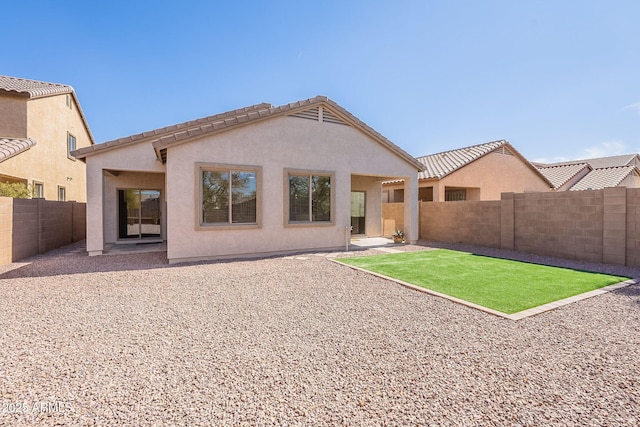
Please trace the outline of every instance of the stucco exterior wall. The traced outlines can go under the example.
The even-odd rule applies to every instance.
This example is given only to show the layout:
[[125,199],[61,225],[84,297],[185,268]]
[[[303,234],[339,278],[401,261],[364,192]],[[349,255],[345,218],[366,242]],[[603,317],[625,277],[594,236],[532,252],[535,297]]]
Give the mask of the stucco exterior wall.
[[[472,201],[489,200],[500,200],[502,192],[512,192],[516,193],[550,191],[550,186],[537,174],[515,155],[492,152],[448,175],[441,179],[423,179],[419,181],[419,188],[432,188],[432,192],[419,199],[423,201],[445,202],[445,192],[447,188],[467,188],[466,200]],[[395,190],[400,190],[404,188],[402,183],[383,185],[383,191],[388,191],[389,197],[388,202],[398,202],[394,196]]]
[[443,178],[438,182],[437,199],[434,185],[434,201],[445,201],[445,187],[464,187],[479,188],[479,197],[471,197],[470,200],[500,200],[502,192],[512,192],[517,193],[543,191],[549,191],[550,187],[541,177],[514,155],[492,152]]
[[33,186],[35,181],[43,184],[44,198],[50,200],[58,200],[58,186],[66,188],[66,201],[86,201],[86,181],[85,164],[81,161],[69,157],[67,151],[67,136],[69,132],[76,137],[76,148],[86,147],[91,144],[89,134],[75,104],[70,109],[67,105],[67,94],[59,95],[25,101],[26,123],[26,134],[20,137],[28,137],[36,140],[37,144],[28,150],[0,163],[0,174],[11,176],[27,180],[28,184]]
[[[352,175],[364,175],[378,178],[355,180],[356,185],[363,186],[371,193],[367,206],[372,206],[380,195],[379,186],[374,181],[404,175],[408,180],[415,179],[417,172],[415,168],[353,127],[290,117],[278,117],[272,119],[180,145],[170,146],[167,152],[167,227],[168,257],[172,260],[182,260],[261,253],[269,253],[308,249],[340,248],[345,246],[345,230],[350,224],[350,198]],[[262,167],[262,187],[261,227],[257,229],[232,229],[221,227],[210,227],[206,230],[197,230],[196,213],[199,209],[198,174],[196,162]],[[329,172],[333,174],[332,191],[335,197],[334,216],[331,224],[292,226],[288,224],[284,197],[289,197],[284,193],[287,168],[301,170]],[[372,230],[381,230],[381,224],[368,223]]]
[[640,188],[640,176],[637,175],[633,173],[628,176],[618,185],[619,187],[636,188]]
[[23,97],[8,95],[0,96],[0,137],[9,138],[23,138],[27,137],[27,98]]
[[140,143],[116,150],[106,151],[94,156],[90,156],[86,158],[88,198],[87,203],[87,251],[92,255],[103,253],[105,243],[112,243],[116,241],[117,231],[117,213],[118,209],[117,188],[144,188],[148,186],[161,190],[161,198],[166,202],[166,195],[164,181],[165,166],[157,160],[152,145],[148,143]]

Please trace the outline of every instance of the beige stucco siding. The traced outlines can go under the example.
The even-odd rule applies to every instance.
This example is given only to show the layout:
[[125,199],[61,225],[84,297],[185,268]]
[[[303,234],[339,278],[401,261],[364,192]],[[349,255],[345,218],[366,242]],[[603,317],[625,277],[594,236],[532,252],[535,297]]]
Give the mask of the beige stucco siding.
[[444,201],[445,187],[468,187],[480,189],[480,196],[475,200],[500,200],[502,192],[513,192],[517,193],[537,191],[549,191],[549,185],[529,167],[514,155],[504,154],[494,152],[486,155],[440,180],[438,193],[440,201]]
[[[76,148],[82,148],[91,145],[89,134],[75,104],[70,109],[67,105],[67,94],[59,95],[25,101],[26,115],[26,135],[20,135],[36,140],[36,145],[28,150],[10,158],[0,164],[0,174],[26,179],[29,185],[39,182],[43,184],[44,198],[51,200],[58,200],[58,186],[64,187],[66,191],[66,200],[86,201],[86,185],[85,164],[81,161],[69,158],[67,151],[67,138],[68,132],[76,137]],[[73,102],[73,96],[68,98]]]
[[636,188],[640,188],[640,176],[634,173],[631,173],[617,186],[621,187]]
[[[345,245],[345,228],[350,225],[350,197],[352,174],[387,177],[403,175],[409,180],[417,177],[416,169],[354,127],[290,117],[279,117],[199,140],[169,147],[167,154],[167,233],[169,259],[195,259],[205,257],[228,256],[256,253],[268,253],[302,249],[339,248]],[[196,163],[204,163],[261,166],[262,184],[261,229],[230,229],[218,228],[205,231],[197,230],[196,213],[199,209],[199,196],[196,191],[198,179]],[[288,226],[284,206],[285,170],[289,169],[331,172],[334,177],[331,190],[335,193],[334,219],[331,225],[312,225],[301,227]],[[379,195],[379,185],[364,179],[366,188]],[[380,225],[371,224],[371,230],[380,229]],[[376,201],[375,196],[371,195],[371,202]]]
[[6,95],[1,97],[0,98],[0,138],[27,138],[27,97],[12,96]]
[[[115,243],[117,239],[118,204],[117,189],[132,188],[157,189],[161,191],[161,198],[166,202],[164,183],[164,177],[165,167],[157,160],[151,143],[140,143],[117,150],[106,151],[98,155],[88,157],[86,165],[88,195],[87,206],[87,249],[90,254],[101,253],[104,249],[104,243]],[[166,211],[162,212],[163,224],[166,217]]]

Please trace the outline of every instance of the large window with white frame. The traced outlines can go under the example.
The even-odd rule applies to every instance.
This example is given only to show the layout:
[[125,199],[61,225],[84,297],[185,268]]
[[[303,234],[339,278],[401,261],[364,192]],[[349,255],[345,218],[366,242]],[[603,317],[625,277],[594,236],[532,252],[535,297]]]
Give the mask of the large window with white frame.
[[198,167],[200,200],[198,226],[259,226],[260,220],[260,211],[261,171],[260,167],[248,166],[201,164]]
[[288,224],[292,225],[301,224],[312,224],[316,225],[327,224],[332,224],[333,218],[334,196],[332,187],[333,183],[333,173],[326,172],[287,171],[286,176],[286,182],[288,193],[287,202],[288,220]]

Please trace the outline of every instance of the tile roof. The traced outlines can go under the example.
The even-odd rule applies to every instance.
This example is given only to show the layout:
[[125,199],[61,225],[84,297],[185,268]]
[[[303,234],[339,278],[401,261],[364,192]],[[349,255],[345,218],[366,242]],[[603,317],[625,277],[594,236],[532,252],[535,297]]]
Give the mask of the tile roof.
[[621,166],[605,168],[594,169],[571,188],[570,191],[589,190],[596,190],[605,188],[618,186],[627,176],[635,171],[638,173],[638,168],[634,165],[628,165],[626,166]]
[[14,93],[26,95],[30,99],[35,99],[54,95],[65,94],[70,94],[73,98],[78,111],[87,131],[91,145],[95,144],[93,136],[85,116],[73,87],[62,84],[45,82],[8,76],[0,75],[0,92]]
[[27,150],[33,146],[36,145],[36,141],[32,139],[0,138],[0,139],[0,162],[8,159],[18,154]]
[[510,145],[505,139],[453,150],[420,157],[416,159],[425,166],[425,170],[419,174],[419,179],[442,178],[502,146]]
[[198,137],[231,129],[282,115],[291,115],[321,105],[328,107],[332,112],[332,120],[340,119],[346,123],[356,127],[378,142],[416,167],[419,171],[424,169],[421,163],[403,150],[333,101],[324,96],[316,96],[316,97],[279,106],[263,103],[211,116],[126,137],[89,147],[77,150],[72,153],[75,157],[82,158],[95,153],[143,141],[147,141],[152,143],[159,159],[165,160],[166,148],[172,145],[186,142]]
[[558,189],[586,168],[591,169],[588,163],[575,163],[573,164],[566,164],[554,166],[538,167],[538,170],[553,184],[553,188]]
[[[538,163],[538,167],[561,166],[582,163],[588,163],[593,169],[610,168],[620,166],[626,166],[633,163],[639,155],[634,153],[635,154],[628,154],[596,158],[577,160],[573,161],[562,162],[547,164]],[[640,163],[639,161],[635,163]]]
[[246,113],[267,109],[271,107],[271,104],[265,103],[255,105],[234,110],[190,121],[160,128],[128,136],[109,141],[92,146],[79,149],[72,153],[75,157],[82,158],[93,153],[128,145],[147,140],[155,140],[163,136],[185,131],[203,126],[207,124],[214,123]]
[[0,75],[0,90],[19,93],[26,94],[31,98],[35,98],[57,94],[72,93],[74,92],[73,87],[66,85],[39,81],[13,77]]

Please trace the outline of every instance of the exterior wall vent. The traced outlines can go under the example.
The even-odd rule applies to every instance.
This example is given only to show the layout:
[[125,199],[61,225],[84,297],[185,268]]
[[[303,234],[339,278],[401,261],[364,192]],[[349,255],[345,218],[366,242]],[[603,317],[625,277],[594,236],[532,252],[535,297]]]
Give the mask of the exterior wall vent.
[[300,118],[329,123],[347,125],[342,119],[326,109],[320,106],[316,107],[294,113],[289,116],[294,117]]
[[512,155],[513,157],[514,153],[512,152],[507,148],[503,146],[494,151],[499,154]]
[[302,118],[307,119],[318,121],[319,121],[320,115],[320,106],[313,108],[301,111],[295,113],[290,115],[292,117]]

